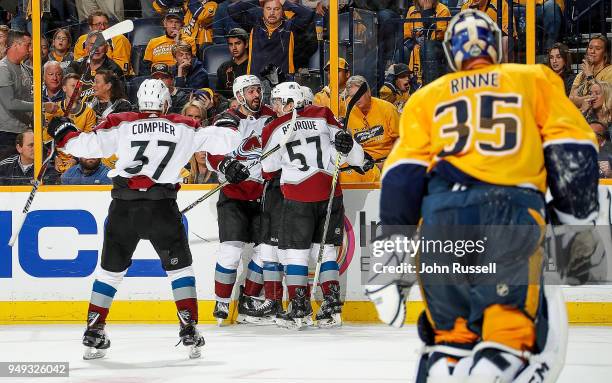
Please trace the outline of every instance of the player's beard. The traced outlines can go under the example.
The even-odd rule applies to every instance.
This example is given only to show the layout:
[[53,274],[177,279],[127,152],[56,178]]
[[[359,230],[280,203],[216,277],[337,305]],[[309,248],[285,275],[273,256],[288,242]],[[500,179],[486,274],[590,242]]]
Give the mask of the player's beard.
[[261,107],[261,98],[257,97],[250,101],[250,103],[247,99],[247,104],[249,108],[253,111],[259,111]]

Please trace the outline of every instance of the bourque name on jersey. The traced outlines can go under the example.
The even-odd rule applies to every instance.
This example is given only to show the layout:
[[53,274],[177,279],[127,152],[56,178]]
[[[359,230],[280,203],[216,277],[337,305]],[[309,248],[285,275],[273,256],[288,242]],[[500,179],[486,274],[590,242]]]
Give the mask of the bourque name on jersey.
[[455,94],[461,91],[477,88],[484,87],[492,87],[499,88],[499,73],[495,72],[491,72],[492,73],[473,74],[460,77],[456,79],[451,80],[450,84],[451,90],[451,94]]
[[155,133],[155,132],[168,134],[175,135],[175,127],[171,124],[165,121],[157,121],[153,121],[143,122],[137,122],[132,125],[132,132],[134,135],[146,133]]
[[[306,121],[301,121],[299,120],[295,122],[295,126],[293,127],[293,131],[302,130],[316,130],[318,129],[317,124],[315,121],[310,120]],[[285,135],[289,127],[289,124],[286,125],[282,127],[283,133]]]

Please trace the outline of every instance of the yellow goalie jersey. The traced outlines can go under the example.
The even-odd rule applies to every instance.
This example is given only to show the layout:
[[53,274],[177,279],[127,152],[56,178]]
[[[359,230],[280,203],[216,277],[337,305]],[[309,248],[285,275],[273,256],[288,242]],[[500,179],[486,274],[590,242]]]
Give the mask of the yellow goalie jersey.
[[478,69],[453,73],[443,76],[415,93],[407,102],[400,120],[400,136],[386,162],[383,177],[392,169],[403,164],[423,165],[429,172],[443,160],[462,173],[479,181],[491,184],[534,188],[544,193],[546,189],[546,174],[544,150],[548,145],[561,144],[596,146],[595,135],[579,111],[566,96],[562,80],[549,68],[542,65],[501,64],[486,66]]

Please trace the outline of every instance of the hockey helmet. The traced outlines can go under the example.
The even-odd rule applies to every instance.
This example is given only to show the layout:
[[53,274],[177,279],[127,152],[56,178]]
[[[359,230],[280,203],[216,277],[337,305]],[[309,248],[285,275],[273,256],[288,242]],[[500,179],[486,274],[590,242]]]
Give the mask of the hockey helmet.
[[310,105],[313,104],[314,96],[313,92],[312,91],[309,87],[305,86],[301,86],[301,88],[303,95],[303,100],[304,106]]
[[257,86],[261,88],[261,82],[257,76],[251,75],[243,75],[238,77],[234,80],[232,88],[234,96],[239,104],[244,107],[248,110],[252,112],[257,112],[257,110],[252,110],[247,103],[246,99],[244,96],[244,89],[251,86]]
[[170,92],[166,85],[160,79],[146,79],[140,86],[137,95],[139,110],[142,111],[159,111],[165,114],[172,104]]
[[478,10],[470,9],[461,12],[452,18],[446,31],[443,45],[446,56],[450,66],[455,72],[461,70],[463,62],[467,60],[479,57],[483,57],[490,58],[494,64],[500,63],[502,59],[502,34],[500,29],[490,18],[487,14]]
[[271,93],[271,100],[273,103],[279,101],[284,106],[288,104],[289,102],[293,102],[293,108],[302,108],[304,105],[304,96],[302,88],[297,82],[283,82],[274,87]]

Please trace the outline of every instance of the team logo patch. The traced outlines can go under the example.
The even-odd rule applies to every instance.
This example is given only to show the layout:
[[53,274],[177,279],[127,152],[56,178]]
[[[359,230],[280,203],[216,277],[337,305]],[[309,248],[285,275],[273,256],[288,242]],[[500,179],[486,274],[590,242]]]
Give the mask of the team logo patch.
[[361,144],[367,141],[371,140],[376,137],[383,136],[384,134],[384,130],[383,126],[379,125],[377,125],[367,129],[363,130],[359,132],[354,135],[354,138],[357,143]]

